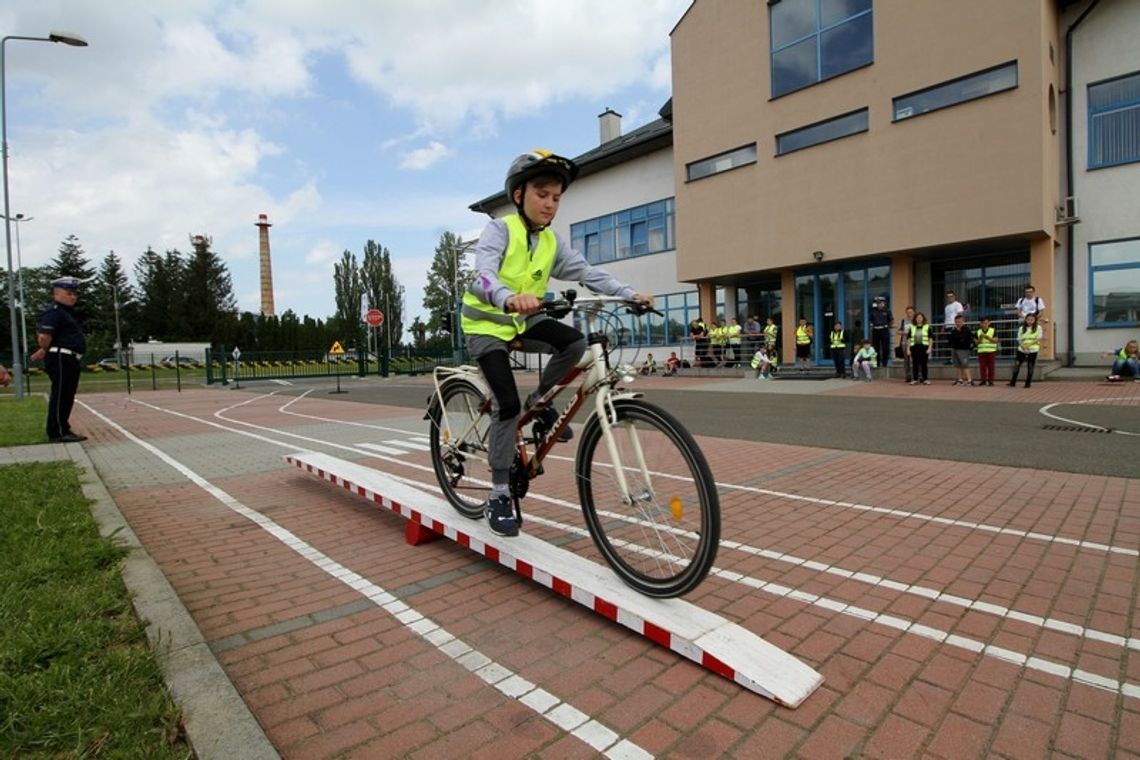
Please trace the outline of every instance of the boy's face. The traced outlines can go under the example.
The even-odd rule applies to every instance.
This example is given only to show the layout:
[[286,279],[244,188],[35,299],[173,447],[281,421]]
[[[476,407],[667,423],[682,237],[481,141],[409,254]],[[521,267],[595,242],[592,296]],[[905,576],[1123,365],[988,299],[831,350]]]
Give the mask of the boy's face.
[[518,197],[522,193],[522,205],[525,216],[533,222],[543,226],[549,225],[557,214],[562,194],[562,184],[560,179],[540,177],[525,183],[524,189],[514,191]]

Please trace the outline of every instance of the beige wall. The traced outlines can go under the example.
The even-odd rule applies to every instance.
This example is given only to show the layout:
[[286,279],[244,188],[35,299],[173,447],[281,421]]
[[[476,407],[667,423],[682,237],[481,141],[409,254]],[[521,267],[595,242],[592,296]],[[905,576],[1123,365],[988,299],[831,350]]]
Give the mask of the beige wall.
[[[874,6],[874,64],[770,101],[767,5],[750,0],[697,0],[673,32],[674,145],[677,186],[678,279],[728,278],[761,270],[812,264],[812,251],[824,250],[828,261],[997,237],[1053,235],[1053,210],[1057,202],[1058,142],[1049,124],[1048,87],[1057,84],[1057,65],[1049,60],[1049,43],[1058,48],[1053,0],[956,0],[949,2],[878,0]],[[892,123],[892,97],[1017,59],[1020,85],[1015,90]],[[870,107],[870,131],[775,158],[775,134],[864,107]],[[758,163],[692,182],[685,182],[685,164],[756,141]]]

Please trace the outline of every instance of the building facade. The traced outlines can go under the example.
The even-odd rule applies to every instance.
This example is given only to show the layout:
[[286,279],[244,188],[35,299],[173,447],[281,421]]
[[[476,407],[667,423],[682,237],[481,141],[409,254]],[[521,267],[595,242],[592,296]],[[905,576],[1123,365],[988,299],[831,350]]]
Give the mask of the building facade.
[[[672,32],[674,134],[679,279],[698,282],[707,316],[712,316],[720,287],[729,313],[779,290],[785,355],[790,355],[793,324],[803,316],[822,334],[837,319],[858,335],[867,330],[867,312],[875,295],[886,296],[896,316],[910,303],[940,325],[945,291],[954,290],[973,316],[1007,317],[1025,285],[1031,282],[1046,305],[1055,306],[1061,142],[1056,101],[1060,85],[1059,8],[1053,0],[963,0],[953,3],[917,3],[900,0],[825,2],[818,0],[696,0]],[[1056,346],[1056,318],[1048,324],[1048,352]]]
[[[565,197],[554,228],[592,261],[657,298],[667,317],[628,323],[629,340],[666,349],[678,346],[692,318],[771,316],[781,325],[782,357],[793,355],[794,327],[802,316],[822,335],[838,320],[857,338],[869,335],[868,314],[875,296],[886,296],[896,319],[912,304],[940,327],[948,290],[967,306],[970,322],[986,315],[1014,331],[1016,302],[1032,284],[1045,311],[1045,357],[1083,365],[1104,363],[1101,354],[1137,337],[1140,320],[1140,44],[1140,2],[1127,0],[961,0],[950,4],[906,0],[696,0],[672,31],[673,96],[656,121],[622,136],[619,116],[608,110],[600,116],[600,145],[576,158],[583,173]],[[470,207],[496,217],[514,211],[501,191]],[[817,341],[816,359],[828,349]]]
[[1072,252],[1057,280],[1066,284],[1064,298],[1071,302],[1072,319],[1067,327],[1073,332],[1074,357],[1077,364],[1104,363],[1098,354],[1140,337],[1140,189],[1140,44],[1140,3],[1123,0],[1071,3],[1062,16],[1064,50],[1071,51],[1071,107],[1066,114],[1066,124],[1071,125],[1063,180],[1077,204],[1075,211],[1080,220],[1066,230],[1066,250]]

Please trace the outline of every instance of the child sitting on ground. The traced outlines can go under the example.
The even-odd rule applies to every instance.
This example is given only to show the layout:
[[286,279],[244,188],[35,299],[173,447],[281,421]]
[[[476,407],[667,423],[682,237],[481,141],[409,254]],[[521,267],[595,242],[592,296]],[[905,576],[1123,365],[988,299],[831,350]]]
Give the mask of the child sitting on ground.
[[872,369],[878,366],[877,353],[869,341],[859,340],[856,344],[856,352],[853,359],[853,379],[858,379],[861,372],[865,374],[865,380],[870,382],[873,378]]
[[664,366],[663,376],[670,376],[675,375],[681,366],[681,361],[675,352],[671,352],[669,357],[666,360]]
[[640,369],[640,374],[648,376],[656,373],[657,365],[652,353],[648,353],[646,360]]
[[1140,345],[1136,340],[1132,340],[1113,353],[1101,353],[1103,359],[1112,358],[1113,364],[1110,373],[1106,379],[1110,382],[1121,382],[1130,378],[1140,382]]
[[751,361],[751,366],[756,372],[756,379],[768,380],[771,379],[771,374],[772,364],[766,347],[762,345],[754,354]]

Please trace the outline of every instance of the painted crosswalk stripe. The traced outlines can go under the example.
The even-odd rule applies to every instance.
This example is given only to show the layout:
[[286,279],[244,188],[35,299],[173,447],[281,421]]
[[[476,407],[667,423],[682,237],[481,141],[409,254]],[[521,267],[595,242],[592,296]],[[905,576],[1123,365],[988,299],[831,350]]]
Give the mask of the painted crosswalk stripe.
[[429,446],[406,440],[393,440],[384,440],[385,445],[400,447],[413,450],[426,452],[431,450]]
[[408,452],[406,450],[388,446],[366,442],[355,444],[357,447],[390,455],[402,455]]

